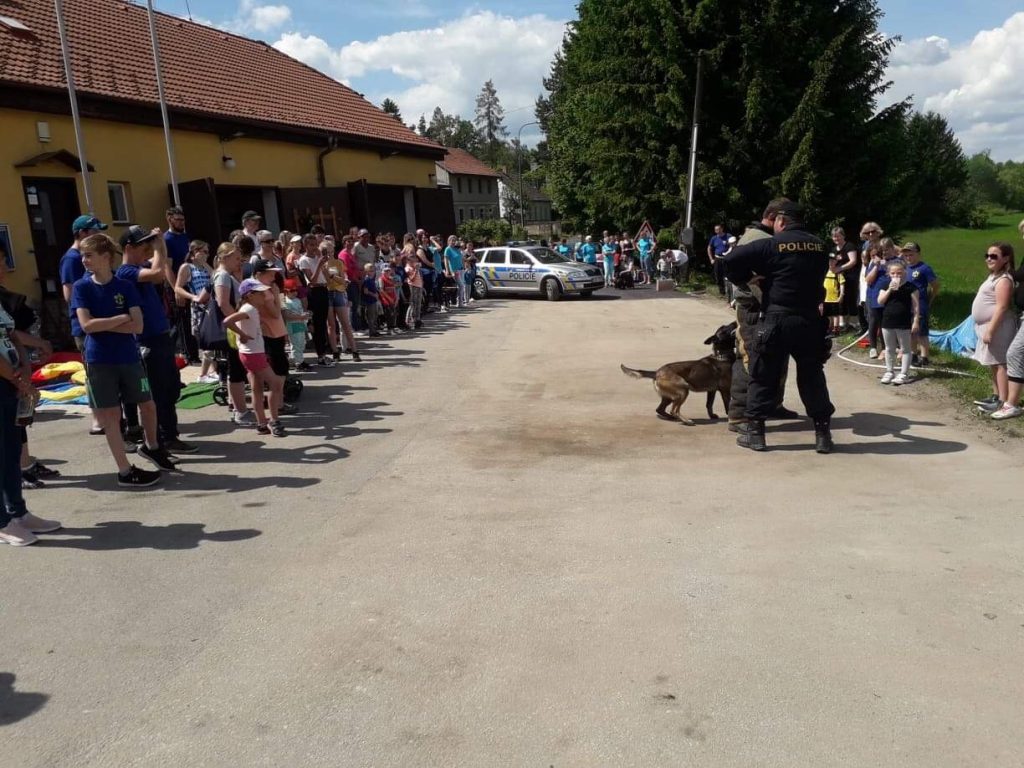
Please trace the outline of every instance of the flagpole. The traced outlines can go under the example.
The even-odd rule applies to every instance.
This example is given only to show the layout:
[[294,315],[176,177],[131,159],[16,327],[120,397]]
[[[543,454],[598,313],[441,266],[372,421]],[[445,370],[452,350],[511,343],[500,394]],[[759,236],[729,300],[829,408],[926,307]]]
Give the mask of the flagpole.
[[174,205],[180,205],[180,200],[176,175],[176,164],[172,138],[171,134],[160,59],[159,39],[156,26],[154,9],[152,0],[147,0],[149,22],[154,60],[155,73],[164,131],[166,149],[168,160],[170,181]]
[[84,140],[79,111],[69,44],[63,14],[63,0],[54,0],[57,23],[62,52],[66,80],[68,88],[70,104],[80,166],[87,214],[96,215],[92,203],[89,167],[86,155]]

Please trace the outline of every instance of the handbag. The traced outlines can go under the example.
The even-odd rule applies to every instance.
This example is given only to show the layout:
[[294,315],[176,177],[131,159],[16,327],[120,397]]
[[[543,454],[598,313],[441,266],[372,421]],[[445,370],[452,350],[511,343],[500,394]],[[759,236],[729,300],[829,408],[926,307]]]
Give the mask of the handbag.
[[[197,339],[199,349],[217,352],[227,352],[229,348],[227,329],[223,326],[224,315],[217,302],[215,297],[211,297],[204,316],[198,328]],[[232,286],[231,297],[231,304],[235,305],[235,294]]]

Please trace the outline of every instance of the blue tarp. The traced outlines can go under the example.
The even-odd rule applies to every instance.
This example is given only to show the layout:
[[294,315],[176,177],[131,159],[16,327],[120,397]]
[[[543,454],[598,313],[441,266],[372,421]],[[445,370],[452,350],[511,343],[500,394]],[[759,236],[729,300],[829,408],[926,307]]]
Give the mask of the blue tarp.
[[969,315],[960,325],[950,331],[930,331],[929,336],[930,343],[933,347],[962,356],[970,356],[975,349],[977,340],[973,318]]

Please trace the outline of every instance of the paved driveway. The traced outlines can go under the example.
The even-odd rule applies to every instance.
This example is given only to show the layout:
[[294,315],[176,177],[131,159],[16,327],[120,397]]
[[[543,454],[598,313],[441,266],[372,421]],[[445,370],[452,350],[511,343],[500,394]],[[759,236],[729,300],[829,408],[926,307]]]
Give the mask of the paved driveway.
[[742,453],[721,424],[707,423],[699,396],[683,408],[698,424],[689,428],[655,420],[651,384],[623,377],[618,364],[646,367],[705,354],[700,342],[727,317],[719,304],[649,294],[629,300],[489,301],[432,322],[445,330],[372,345],[363,360],[313,377],[286,441],[230,430],[220,408],[183,414],[205,452],[154,493],[117,492],[106,450],[81,416],[46,420],[31,430],[35,454],[65,462],[66,487],[28,492],[34,511],[62,518],[67,530],[33,549],[0,549],[0,761],[5,767],[186,766],[684,766],[922,766],[1020,766],[1024,747],[1024,522],[1020,510],[1021,447],[979,440],[950,410],[909,387],[893,392],[839,363],[830,364],[839,454],[816,456],[808,423],[772,429],[769,454]]

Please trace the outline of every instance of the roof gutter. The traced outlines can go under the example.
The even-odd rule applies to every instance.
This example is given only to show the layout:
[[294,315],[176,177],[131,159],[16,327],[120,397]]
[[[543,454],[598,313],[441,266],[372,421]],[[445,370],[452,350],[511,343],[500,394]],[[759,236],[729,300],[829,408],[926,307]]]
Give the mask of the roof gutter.
[[338,147],[338,142],[335,136],[329,136],[327,146],[318,153],[317,160],[318,183],[321,188],[326,188],[326,183],[325,158]]

